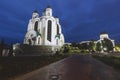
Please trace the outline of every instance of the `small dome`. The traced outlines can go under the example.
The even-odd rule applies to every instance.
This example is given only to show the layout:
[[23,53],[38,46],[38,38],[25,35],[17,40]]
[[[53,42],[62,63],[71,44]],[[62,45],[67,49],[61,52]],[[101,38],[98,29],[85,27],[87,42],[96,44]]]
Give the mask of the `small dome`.
[[47,11],[45,10],[49,8],[52,9],[51,6],[48,5],[43,11],[43,12]]

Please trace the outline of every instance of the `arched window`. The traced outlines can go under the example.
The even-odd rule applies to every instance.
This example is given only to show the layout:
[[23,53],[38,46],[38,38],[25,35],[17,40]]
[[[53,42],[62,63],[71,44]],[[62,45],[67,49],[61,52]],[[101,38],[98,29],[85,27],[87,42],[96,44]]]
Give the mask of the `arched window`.
[[59,25],[57,23],[57,36],[59,33]]
[[48,39],[51,43],[51,33],[52,25],[52,21],[50,20],[48,20],[48,24],[47,35],[47,41]]
[[38,21],[36,21],[34,26],[34,30],[37,31],[38,27]]

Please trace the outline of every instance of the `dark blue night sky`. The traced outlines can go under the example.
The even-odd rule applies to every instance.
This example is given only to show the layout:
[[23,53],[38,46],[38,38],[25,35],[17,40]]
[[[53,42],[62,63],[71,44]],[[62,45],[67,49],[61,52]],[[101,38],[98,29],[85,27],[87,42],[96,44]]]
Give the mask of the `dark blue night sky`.
[[100,32],[108,32],[109,35],[111,39],[115,39],[116,42],[120,42],[120,0],[0,0],[0,38],[5,38],[5,41],[8,43],[15,43],[17,42],[22,43],[24,38],[25,32],[26,34],[28,22],[32,15],[33,10],[37,10],[41,16],[44,9],[49,5],[53,8],[53,15],[59,17],[65,39],[66,42],[79,42],[85,40],[92,40],[90,39],[98,40]]

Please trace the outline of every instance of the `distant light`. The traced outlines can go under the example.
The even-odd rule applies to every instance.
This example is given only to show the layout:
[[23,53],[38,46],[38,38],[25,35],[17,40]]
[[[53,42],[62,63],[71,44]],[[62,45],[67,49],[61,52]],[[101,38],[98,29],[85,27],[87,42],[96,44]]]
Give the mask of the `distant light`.
[[13,50],[17,49],[16,48],[16,45],[13,45]]

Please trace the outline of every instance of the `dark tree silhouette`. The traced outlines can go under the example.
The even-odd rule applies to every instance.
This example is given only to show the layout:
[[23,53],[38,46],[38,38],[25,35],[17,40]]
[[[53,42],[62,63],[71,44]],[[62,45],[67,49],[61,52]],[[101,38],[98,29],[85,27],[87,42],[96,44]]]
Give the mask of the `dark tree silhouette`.
[[79,49],[84,50],[90,49],[89,48],[89,44],[85,43],[83,43],[79,45]]
[[2,38],[0,45],[0,56],[2,56],[2,52],[5,46],[4,38]]
[[96,44],[96,51],[100,52],[102,49],[101,48],[101,44],[102,43],[98,42]]
[[71,45],[73,47],[78,47],[78,43],[73,42]]
[[8,56],[13,56],[13,43],[12,45],[11,43],[10,47],[9,51],[10,49]]
[[95,45],[94,41],[90,41],[89,46],[88,44],[89,51],[94,51],[94,47]]
[[70,46],[66,44],[65,46],[64,44],[64,50],[63,51],[64,53],[68,53],[70,50]]
[[112,51],[113,51],[113,45],[111,41],[112,40],[110,40],[106,38],[105,37],[103,41],[102,39],[102,44],[103,48],[107,48],[107,52]]

